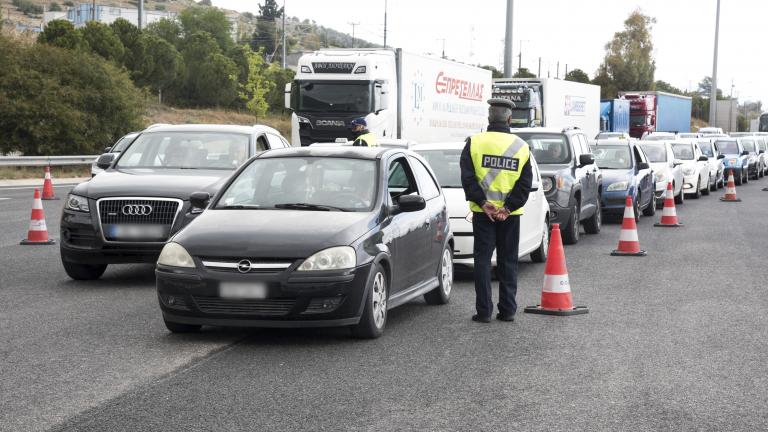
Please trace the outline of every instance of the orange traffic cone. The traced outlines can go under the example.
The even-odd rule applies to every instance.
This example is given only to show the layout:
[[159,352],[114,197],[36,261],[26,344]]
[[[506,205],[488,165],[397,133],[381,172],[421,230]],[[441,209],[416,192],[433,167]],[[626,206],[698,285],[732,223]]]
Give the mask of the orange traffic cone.
[[742,200],[737,197],[736,190],[734,175],[732,168],[729,171],[728,181],[725,195],[719,199],[725,202],[739,202]]
[[45,219],[44,212],[41,200],[39,189],[34,189],[34,201],[32,210],[30,224],[27,239],[21,241],[20,245],[37,245],[54,244],[56,240],[49,239]]
[[584,314],[588,313],[588,308],[584,306],[573,307],[572,297],[567,270],[559,226],[559,224],[554,224],[551,233],[551,237],[545,271],[544,282],[542,291],[541,304],[536,306],[529,306],[524,309],[525,313],[565,316],[570,315]]
[[667,189],[665,193],[665,197],[662,215],[659,223],[653,225],[657,227],[679,227],[684,225],[678,221],[674,200],[674,195],[672,182],[668,182]]
[[59,199],[55,197],[54,192],[52,180],[49,165],[44,168],[45,173],[44,180],[42,199],[45,200],[55,200]]
[[618,248],[610,254],[614,256],[645,256],[647,255],[646,251],[640,249],[639,239],[638,238],[637,229],[633,207],[633,202],[631,197],[627,196],[626,201],[624,217],[620,234]]

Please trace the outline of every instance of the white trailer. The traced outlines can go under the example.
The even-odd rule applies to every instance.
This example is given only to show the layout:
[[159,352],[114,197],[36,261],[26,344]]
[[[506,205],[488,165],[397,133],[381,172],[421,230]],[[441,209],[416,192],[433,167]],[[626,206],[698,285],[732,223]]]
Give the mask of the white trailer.
[[491,71],[431,56],[407,53],[399,49],[344,49],[318,51],[302,56],[298,64],[298,71],[293,82],[286,85],[285,106],[292,110],[292,145],[297,146],[320,142],[332,142],[340,138],[352,139],[350,121],[357,117],[365,117],[370,131],[382,138],[400,139],[423,143],[461,140],[484,129],[487,124],[487,101],[491,96]]
[[514,113],[516,121],[515,127],[524,127],[541,126],[559,129],[574,127],[581,128],[588,137],[595,137],[600,132],[600,86],[550,78],[504,78],[493,80],[493,97],[505,98],[514,102],[517,106]]

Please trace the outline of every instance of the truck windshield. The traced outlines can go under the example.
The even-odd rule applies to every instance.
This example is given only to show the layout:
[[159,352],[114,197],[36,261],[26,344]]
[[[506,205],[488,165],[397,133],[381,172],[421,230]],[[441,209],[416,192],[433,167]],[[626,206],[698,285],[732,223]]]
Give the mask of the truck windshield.
[[731,155],[739,154],[737,142],[735,141],[716,141],[716,144],[720,150],[721,153],[726,154],[733,154]]
[[661,144],[640,144],[640,146],[643,150],[648,158],[652,163],[667,162],[667,151],[665,145]]
[[642,126],[646,125],[646,116],[642,115],[638,115],[640,116],[631,116],[630,118],[630,122],[631,126]]
[[438,182],[442,188],[462,188],[461,180],[460,159],[462,150],[458,149],[444,150],[438,150],[416,151],[425,158],[432,168],[437,178]]
[[512,118],[511,127],[528,127],[530,124],[530,110],[526,108],[527,109],[512,109]]
[[564,135],[552,133],[514,133],[521,139],[527,143],[532,151],[537,163],[541,165],[552,164],[565,164],[570,162],[571,158],[569,146],[565,139]]
[[602,169],[627,169],[631,168],[632,160],[629,149],[629,146],[613,146],[601,146],[593,146],[592,149],[597,166]]
[[298,94],[296,96],[296,111],[301,112],[346,113],[362,113],[366,114],[372,112],[371,93],[371,86],[369,81],[351,81],[342,83],[338,82],[331,83],[319,82],[301,82],[296,86]]
[[768,132],[768,113],[761,115],[759,121],[759,131],[762,132]]

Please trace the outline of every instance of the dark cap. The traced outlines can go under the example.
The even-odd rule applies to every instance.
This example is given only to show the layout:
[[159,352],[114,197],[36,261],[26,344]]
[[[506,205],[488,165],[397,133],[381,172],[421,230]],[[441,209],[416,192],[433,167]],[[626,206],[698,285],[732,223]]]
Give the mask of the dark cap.
[[488,105],[502,107],[512,109],[513,109],[517,106],[513,102],[507,99],[501,98],[492,98],[487,101]]
[[360,117],[353,119],[351,122],[351,126],[362,126],[367,127],[367,123],[364,117]]

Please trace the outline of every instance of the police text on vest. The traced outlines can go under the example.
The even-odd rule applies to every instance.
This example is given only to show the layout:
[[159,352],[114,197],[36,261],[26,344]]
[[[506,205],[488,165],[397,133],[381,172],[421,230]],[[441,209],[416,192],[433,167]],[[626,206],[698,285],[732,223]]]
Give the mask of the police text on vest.
[[497,169],[513,171],[518,171],[519,159],[515,158],[507,157],[503,156],[483,155],[482,162],[482,168]]

